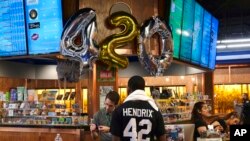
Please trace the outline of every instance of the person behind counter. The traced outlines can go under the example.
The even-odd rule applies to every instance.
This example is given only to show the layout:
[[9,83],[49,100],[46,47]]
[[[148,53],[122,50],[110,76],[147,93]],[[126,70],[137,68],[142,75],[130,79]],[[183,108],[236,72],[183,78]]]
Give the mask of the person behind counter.
[[240,117],[241,121],[241,124],[245,124],[250,125],[250,102],[248,101],[246,101],[243,105]]
[[249,98],[248,93],[243,93],[242,96],[242,104],[246,104],[245,103],[249,102]]
[[243,93],[242,96],[242,103],[238,103],[237,101],[234,102],[235,110],[238,114],[240,117],[241,124],[246,124],[250,125],[250,103],[248,93]]
[[164,125],[163,118],[158,108],[153,99],[147,96],[144,90],[145,86],[145,80],[140,76],[134,76],[129,79],[128,84],[128,96],[125,100],[124,103],[117,107],[113,113],[112,118],[111,125],[112,141],[139,141],[146,140],[150,141],[154,140],[155,135],[159,141],[166,141],[166,137]]
[[194,136],[194,140],[196,141],[198,136],[199,138],[201,134],[207,131],[207,125],[209,125],[211,120],[211,119],[208,118],[211,116],[211,115],[209,111],[209,108],[207,104],[203,102],[196,102],[194,106],[192,111],[191,120],[195,125]]
[[119,100],[119,94],[115,91],[111,91],[106,95],[104,103],[105,107],[106,108],[103,108],[95,114],[93,119],[93,123],[90,124],[90,127],[91,135],[94,140],[98,138],[98,132],[97,134],[98,130],[100,135],[100,140],[103,141],[110,141],[112,140],[112,136],[110,132],[110,129],[111,115],[115,108],[118,104]]

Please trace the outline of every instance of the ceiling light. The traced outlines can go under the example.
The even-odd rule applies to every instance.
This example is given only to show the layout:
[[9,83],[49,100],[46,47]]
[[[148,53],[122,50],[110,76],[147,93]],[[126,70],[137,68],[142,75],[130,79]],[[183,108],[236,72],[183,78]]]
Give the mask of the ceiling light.
[[218,40],[217,43],[237,43],[250,42],[250,38],[247,38],[243,39],[232,39],[222,40]]
[[165,79],[168,83],[170,80],[167,76]]
[[195,81],[195,78],[193,77],[190,79],[193,81]]
[[216,56],[216,60],[231,60],[244,59],[249,59],[250,58],[250,54],[243,54],[239,55],[232,55],[220,56]]
[[250,47],[250,43],[246,43],[248,44],[229,44],[228,43],[227,48],[237,48],[246,47]]
[[217,45],[216,48],[219,49],[223,49],[227,47],[226,45]]

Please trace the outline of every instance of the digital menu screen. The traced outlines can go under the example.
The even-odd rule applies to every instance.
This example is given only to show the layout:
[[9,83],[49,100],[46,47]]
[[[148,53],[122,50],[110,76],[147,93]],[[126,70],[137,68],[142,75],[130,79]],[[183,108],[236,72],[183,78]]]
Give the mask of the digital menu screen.
[[202,44],[201,52],[201,56],[200,65],[204,67],[208,67],[208,64],[210,52],[210,40],[211,24],[211,18],[212,18],[210,13],[209,13],[205,10],[204,9],[203,27]]
[[180,44],[181,33],[182,21],[182,14],[183,4],[183,0],[172,0],[171,2],[170,17],[169,24],[172,30],[173,40],[174,47],[173,50],[174,50],[173,57],[175,58],[179,58]]
[[194,0],[168,0],[171,4],[170,6],[168,22],[171,28],[172,28],[173,42],[174,47],[173,51],[174,51],[173,55],[174,59],[179,59],[179,60],[194,64],[206,68],[213,69],[215,68],[216,50],[216,46],[218,30],[219,21],[215,18],[198,3]]
[[214,69],[215,68],[216,52],[217,37],[218,31],[218,27],[219,23],[217,19],[213,17],[212,18],[211,28],[210,41],[210,54],[209,63],[209,67],[210,69]]
[[0,57],[17,56],[22,55],[27,55],[26,40],[25,23],[24,4],[22,0],[11,0],[13,1],[5,0],[0,0],[0,51]]
[[194,15],[194,5],[195,1],[193,0],[184,0],[183,6],[184,4],[183,11],[183,16],[181,38],[180,58],[181,59],[186,61],[190,61],[191,57],[192,45],[193,37],[193,33]]
[[61,0],[25,0],[26,12],[26,23],[27,33],[28,47],[28,51],[29,55],[46,54],[52,53],[56,53],[60,52],[60,39],[63,28],[62,13],[62,7]]
[[203,27],[202,29],[203,21],[203,11],[204,11],[202,7],[197,3],[195,3],[195,12],[194,19],[193,36],[192,53],[191,62],[196,64],[200,64],[201,49],[202,39],[202,33]]

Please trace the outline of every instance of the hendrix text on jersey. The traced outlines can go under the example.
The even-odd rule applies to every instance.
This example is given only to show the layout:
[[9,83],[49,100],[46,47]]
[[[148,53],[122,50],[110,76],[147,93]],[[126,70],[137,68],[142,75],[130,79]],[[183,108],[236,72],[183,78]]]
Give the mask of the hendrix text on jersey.
[[145,109],[130,108],[126,108],[124,109],[123,110],[123,116],[127,116],[142,117],[147,117],[152,118],[152,116],[153,110]]

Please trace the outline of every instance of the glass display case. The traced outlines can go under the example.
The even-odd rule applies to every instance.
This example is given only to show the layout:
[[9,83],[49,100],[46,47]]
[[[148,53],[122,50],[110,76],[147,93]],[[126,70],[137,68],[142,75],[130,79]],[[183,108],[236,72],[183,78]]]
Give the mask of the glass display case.
[[41,101],[43,102],[37,101],[32,102],[28,101],[13,101],[9,102],[2,102],[3,105],[1,109],[1,124],[11,124],[18,125],[22,124],[35,125],[87,125],[88,123],[88,116],[81,113],[82,109],[79,108],[79,105],[75,104],[72,105],[72,108],[68,109],[65,104],[59,104],[51,103],[51,101],[47,102]]
[[180,98],[185,94],[187,93],[186,86],[184,85],[180,85],[176,86],[165,86],[159,87],[160,92],[162,92],[164,90],[171,90],[171,93],[174,95],[171,95],[175,98]]
[[181,98],[177,98],[171,97],[167,99],[156,99],[157,104],[163,116],[164,120],[165,123],[169,123],[180,122],[191,120],[191,113],[193,109],[193,107],[196,102],[203,101],[209,105],[211,108],[211,100],[208,95],[196,94],[192,94],[185,93],[187,94],[183,94]]
[[83,101],[83,104],[85,107],[84,111],[82,108],[79,104],[75,102],[75,96],[76,94],[74,89],[66,89],[62,90],[56,89],[40,89],[36,90],[32,89],[27,91],[27,96],[21,96],[24,98],[12,98],[16,96],[20,97],[20,92],[12,90],[8,93],[1,96],[1,101],[0,105],[1,109],[1,124],[9,124],[18,125],[22,124],[31,125],[88,125],[88,117],[86,113],[83,112],[86,110],[86,101]]
[[156,101],[161,112],[163,116],[165,124],[166,123],[170,123],[182,121],[186,121],[191,119],[191,113],[193,106],[195,102],[195,100],[185,99],[174,99],[170,98],[172,99],[157,99]]

